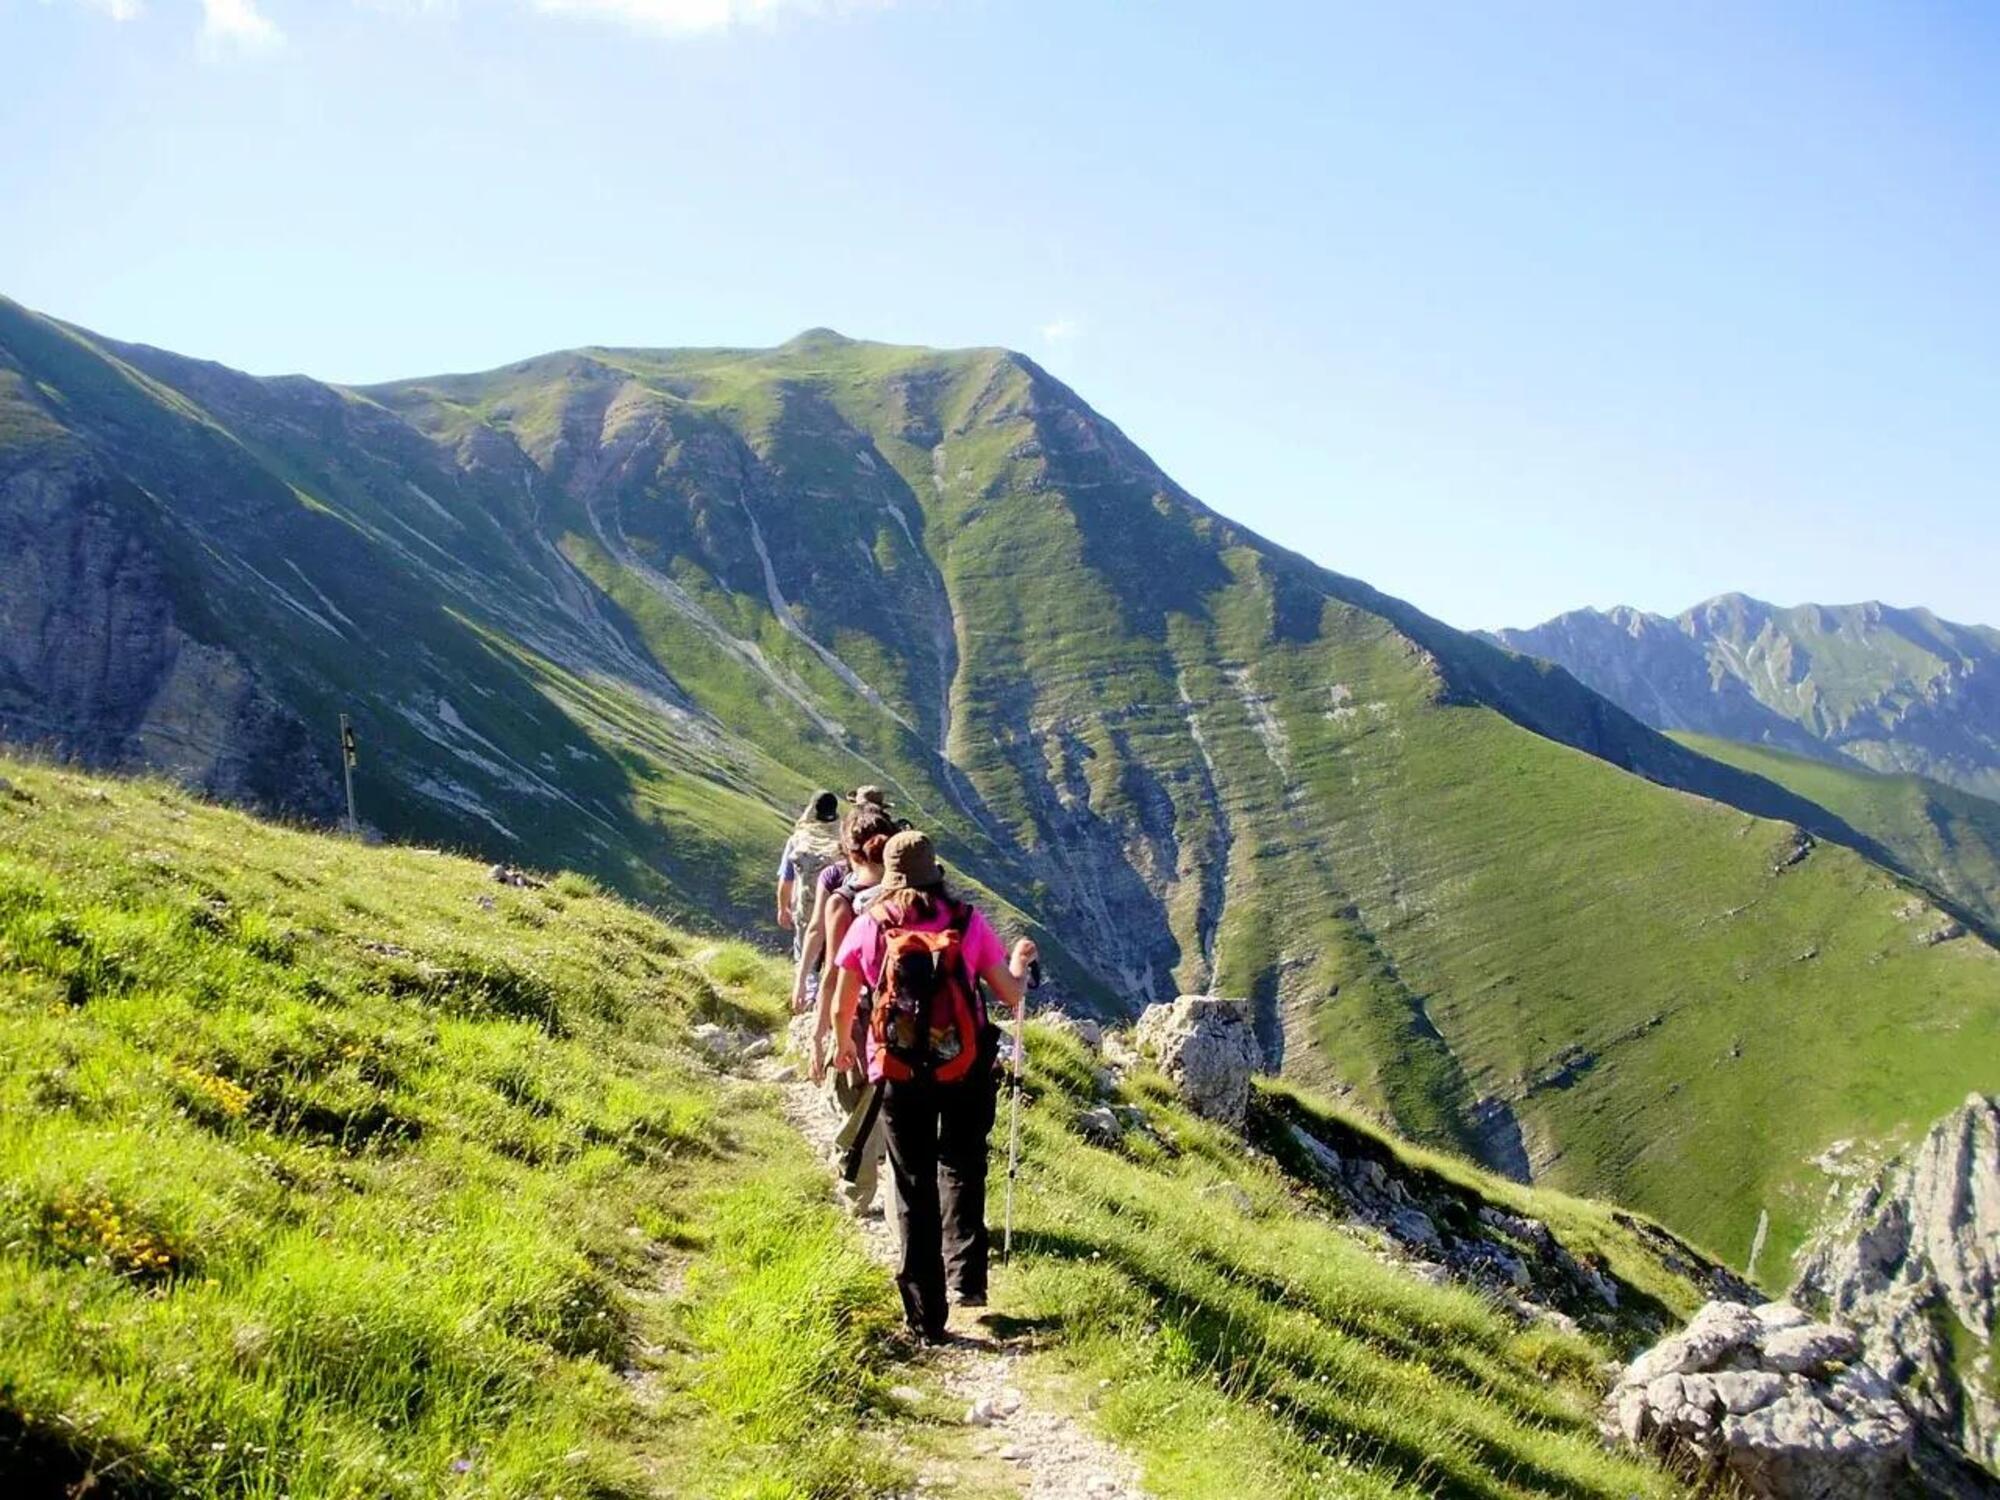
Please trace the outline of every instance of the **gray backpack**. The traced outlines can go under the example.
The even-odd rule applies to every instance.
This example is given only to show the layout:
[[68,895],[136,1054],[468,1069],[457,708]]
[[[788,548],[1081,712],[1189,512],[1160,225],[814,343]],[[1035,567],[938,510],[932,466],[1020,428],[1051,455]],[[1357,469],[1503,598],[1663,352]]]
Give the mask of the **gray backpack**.
[[795,934],[803,934],[813,912],[819,878],[825,869],[840,858],[842,853],[836,825],[830,824],[800,825],[791,838],[791,862],[794,873],[792,908]]

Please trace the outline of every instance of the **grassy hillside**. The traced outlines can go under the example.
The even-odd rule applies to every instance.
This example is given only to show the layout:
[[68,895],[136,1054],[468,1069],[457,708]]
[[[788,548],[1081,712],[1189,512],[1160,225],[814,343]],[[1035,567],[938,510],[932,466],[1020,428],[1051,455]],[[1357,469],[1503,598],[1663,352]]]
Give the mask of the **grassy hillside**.
[[[363,813],[391,834],[584,871],[716,926],[765,924],[771,861],[790,811],[814,784],[882,783],[1013,923],[1034,928],[1068,1003],[1113,1012],[1190,990],[1252,997],[1267,1047],[1296,1079],[1380,1112],[1407,1133],[1570,1190],[1617,1195],[1741,1259],[1764,1212],[1787,1238],[1803,1164],[1840,1136],[1900,1134],[1990,1077],[2000,966],[1981,937],[1930,946],[1864,834],[1812,800],[1673,743],[1556,670],[1476,640],[1246,532],[1183,491],[1104,417],[1019,354],[888,347],[817,332],[771,350],[577,350],[481,373],[350,390],[237,373],[87,334],[1,303],[0,502],[2,584],[26,603],[0,623],[0,733],[13,706],[68,716],[79,752],[144,763],[169,744],[198,783],[255,799],[247,767],[308,780],[339,711],[361,727]],[[50,580],[102,580],[88,609]],[[1795,826],[1826,840],[1794,864]]]
[[[759,1028],[773,1020],[770,966],[740,948],[700,946],[569,875],[534,889],[495,884],[482,866],[415,849],[373,849],[258,823],[165,788],[0,762],[0,1473],[15,1494],[54,1495],[87,1477],[110,1496],[830,1496],[902,1493],[921,1462],[969,1496],[1012,1493],[936,1399],[889,1398],[890,1382],[932,1384],[893,1336],[890,1286],[827,1207],[826,1181],[777,1116],[775,1091],[701,1066],[688,1038],[698,1020]],[[1037,1399],[1070,1398],[1141,1457],[1158,1496],[1672,1495],[1668,1476],[1600,1449],[1592,1425],[1599,1365],[1699,1299],[1667,1257],[1691,1253],[1602,1207],[1516,1187],[1392,1141],[1289,1090],[1261,1095],[1253,1127],[1273,1144],[1261,1154],[1181,1111],[1158,1079],[1141,1075],[1114,1096],[1148,1118],[1116,1151],[1084,1143],[1076,1118],[1099,1094],[1094,1062],[1070,1036],[1036,1026],[1015,1259],[997,1284],[995,1328],[1042,1350]],[[1524,1322],[1480,1293],[1415,1279],[1342,1219],[1337,1199],[1288,1172],[1282,1142],[1295,1123],[1355,1156],[1435,1180],[1469,1217],[1488,1205],[1537,1215],[1626,1294],[1582,1334]]]
[[[1226,1133],[1185,1113],[1157,1075],[1141,1074],[1109,1096],[1118,1108],[1144,1117],[1115,1147],[1086,1143],[1075,1130],[1079,1111],[1099,1098],[1096,1061],[1068,1034],[1030,1027],[1034,1101],[1027,1112],[1016,1263],[997,1279],[998,1327],[1043,1339],[1085,1393],[1095,1387],[1103,1426],[1146,1458],[1148,1483],[1162,1496],[1385,1496],[1666,1495],[1680,1492],[1670,1476],[1603,1449],[1593,1432],[1602,1361],[1631,1350],[1703,1300],[1681,1271],[1701,1257],[1605,1206],[1520,1187],[1384,1136],[1376,1127],[1281,1085],[1259,1089],[1249,1130],[1266,1149],[1250,1156]],[[1604,1268],[1622,1292],[1620,1313],[1587,1315],[1588,1335],[1522,1320],[1486,1291],[1416,1278],[1379,1236],[1343,1225],[1339,1196],[1310,1179],[1294,1127],[1354,1160],[1373,1160],[1447,1198],[1461,1227],[1487,1208],[1539,1217],[1569,1252]]]
[[1777,783],[1820,804],[1883,847],[1901,867],[1993,932],[2000,931],[2000,804],[1920,776],[1886,774],[1707,736],[1680,734],[1676,739],[1701,753]]
[[495,885],[481,866],[417,850],[375,850],[259,824],[163,789],[7,764],[0,800],[0,1484],[11,1494],[157,1496],[833,1494],[869,1491],[896,1467],[859,1426],[880,1392],[894,1298],[824,1203],[824,1183],[762,1092],[731,1084],[695,1062],[686,1035],[698,1020],[764,1025],[775,988],[766,962],[738,948],[692,958],[688,940],[568,875],[539,890]]
[[[1334,970],[1310,1016],[1325,1056],[1354,1056],[1354,1036],[1401,1034],[1432,1071],[1379,1065],[1372,1079],[1400,1118],[1424,1106],[1396,1100],[1414,1079],[1487,1101],[1486,1142],[1514,1132],[1536,1179],[1642,1205],[1744,1266],[1762,1214],[1770,1215],[1769,1273],[1812,1226],[1820,1184],[1810,1161],[1836,1133],[1900,1140],[1945,1109],[2000,1056],[2000,954],[1973,935],[1940,942],[1948,919],[1897,880],[1849,850],[1702,799],[1664,794],[1572,751],[1513,735],[1487,711],[1462,707],[1406,721],[1399,740],[1300,722],[1299,753],[1320,755],[1339,820],[1324,856],[1363,870],[1369,850],[1387,852],[1353,897],[1374,949],[1389,959],[1396,984],[1356,985]],[[1454,774],[1468,756],[1488,767],[1484,784]]]

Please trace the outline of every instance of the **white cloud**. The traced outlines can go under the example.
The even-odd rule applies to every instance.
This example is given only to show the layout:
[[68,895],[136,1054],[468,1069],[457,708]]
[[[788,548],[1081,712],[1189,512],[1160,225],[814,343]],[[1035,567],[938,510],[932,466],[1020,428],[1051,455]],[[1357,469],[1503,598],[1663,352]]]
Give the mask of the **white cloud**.
[[658,34],[685,35],[726,30],[741,24],[772,24],[788,14],[813,15],[884,6],[894,0],[531,0],[534,9],[548,14],[604,21]]
[[205,46],[211,49],[239,52],[258,52],[270,50],[283,43],[283,34],[275,24],[257,8],[257,0],[202,0],[203,20],[201,36]]
[[1050,344],[1059,344],[1072,341],[1082,333],[1082,326],[1076,319],[1061,317],[1041,326],[1039,332],[1043,341]]

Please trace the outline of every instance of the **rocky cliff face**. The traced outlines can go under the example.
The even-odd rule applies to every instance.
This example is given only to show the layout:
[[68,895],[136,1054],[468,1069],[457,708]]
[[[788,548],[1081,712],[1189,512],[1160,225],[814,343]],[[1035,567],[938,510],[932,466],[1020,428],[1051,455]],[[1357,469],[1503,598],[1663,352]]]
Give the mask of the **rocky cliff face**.
[[2000,1101],[1974,1094],[1962,1107],[1936,1123],[1915,1149],[1862,1189],[1843,1221],[1803,1261],[1795,1293],[1862,1331],[1867,1360],[1903,1389],[1907,1400],[1925,1416],[1956,1434],[1963,1449],[2000,1474],[2000,1371],[1995,1359],[1996,1310],[2000,1310]]
[[1534,628],[1494,631],[1491,640],[1556,664],[1656,728],[1689,731],[1859,764],[1874,770],[1918,773],[1985,797],[2000,797],[2000,629],[1942,621],[1925,609],[1896,609],[1879,603],[1782,608],[1740,595],[1726,595],[1669,618],[1625,608],[1568,612]]
[[1080,396],[1016,353],[895,348],[816,333],[771,350],[577,350],[485,372],[349,390],[301,378],[265,380],[70,328],[0,300],[0,461],[13,537],[0,628],[8,733],[35,740],[56,722],[75,754],[168,767],[218,791],[311,812],[327,807],[336,714],[356,720],[362,817],[398,839],[474,848],[506,863],[576,867],[678,911],[744,929],[768,913],[771,862],[790,816],[815,785],[882,784],[1008,927],[1033,932],[1071,1005],[1127,1013],[1182,993],[1245,996],[1264,1057],[1438,1142],[1557,1184],[1620,1198],[1715,1246],[1747,1246],[1761,1207],[1821,1141],[1931,1115],[1979,1082],[1982,1048],[2000,1047],[2000,954],[1977,933],[1918,943],[1904,890],[1824,808],[1670,742],[1565,674],[1474,639],[1244,531],[1188,494]]
[[49,454],[41,464],[0,471],[0,739],[97,766],[162,770],[211,795],[268,810],[330,818],[339,804],[331,758],[312,743],[299,716],[267,690],[244,657],[208,639],[202,612],[177,601],[161,555],[168,542],[145,498],[100,471],[85,455]]

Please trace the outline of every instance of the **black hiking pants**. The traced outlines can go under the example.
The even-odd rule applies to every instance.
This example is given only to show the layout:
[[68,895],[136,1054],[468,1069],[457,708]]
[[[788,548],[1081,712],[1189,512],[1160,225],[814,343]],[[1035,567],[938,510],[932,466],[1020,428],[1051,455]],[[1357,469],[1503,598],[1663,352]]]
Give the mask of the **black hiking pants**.
[[888,1160],[903,1211],[902,1257],[897,1280],[909,1326],[922,1337],[935,1340],[944,1334],[948,1314],[947,1281],[958,1298],[984,1297],[987,1290],[989,1241],[985,1218],[988,1140],[996,1115],[998,1071],[985,1065],[958,1083],[940,1084],[928,1080],[881,1084]]

